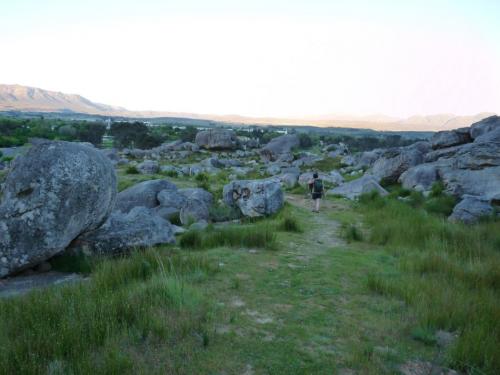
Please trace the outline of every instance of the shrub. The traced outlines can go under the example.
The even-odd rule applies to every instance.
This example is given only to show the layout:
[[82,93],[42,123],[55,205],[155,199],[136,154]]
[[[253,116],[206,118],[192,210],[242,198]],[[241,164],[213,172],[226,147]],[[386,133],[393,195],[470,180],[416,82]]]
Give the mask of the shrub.
[[342,231],[341,229],[342,236],[348,243],[353,242],[358,242],[363,241],[363,235],[360,229],[354,224],[350,224],[344,223],[342,226]]
[[439,195],[441,196],[436,196],[429,199],[425,202],[424,207],[425,210],[430,213],[448,217],[452,213],[453,209],[456,204],[456,200],[453,196],[449,195]]
[[162,172],[162,174],[168,177],[174,178],[178,177],[179,174],[178,171],[174,170],[170,170]]
[[235,220],[240,218],[241,214],[240,210],[236,207],[232,207],[224,203],[220,204],[212,205],[209,209],[210,217],[212,221],[217,222],[221,222]]
[[430,197],[438,197],[442,195],[444,191],[444,183],[443,185],[442,181],[436,181],[432,186],[431,190]]
[[202,248],[203,243],[202,240],[203,239],[201,234],[199,231],[191,230],[185,233],[180,237],[179,244],[181,248],[188,248],[193,249],[198,248]]
[[136,167],[134,166],[128,166],[125,172],[127,174],[138,174],[140,173]]
[[290,232],[295,232],[299,233],[303,231],[299,222],[297,218],[287,216],[283,218],[279,224],[278,228],[283,231]]

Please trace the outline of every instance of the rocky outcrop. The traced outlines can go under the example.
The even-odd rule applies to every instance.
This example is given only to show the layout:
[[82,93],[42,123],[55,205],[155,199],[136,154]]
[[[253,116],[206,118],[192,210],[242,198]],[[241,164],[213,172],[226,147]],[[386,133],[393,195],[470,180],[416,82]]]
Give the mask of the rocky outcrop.
[[175,238],[174,231],[171,224],[145,207],[135,207],[129,213],[114,212],[100,228],[86,233],[80,236],[73,242],[69,251],[89,255],[116,255],[126,253],[138,248],[143,248],[163,244],[175,243]]
[[384,181],[388,183],[395,183],[404,172],[410,168],[424,162],[424,156],[430,149],[430,144],[427,142],[418,142],[409,146],[405,147],[390,149],[386,150],[381,156],[373,165],[371,173],[378,181]]
[[422,164],[411,168],[406,171],[400,176],[399,181],[403,187],[409,189],[413,189],[422,192],[430,191],[433,185],[438,179],[438,171],[436,166],[431,164]]
[[272,179],[264,180],[242,180],[234,181],[224,186],[223,191],[223,196],[224,202],[230,206],[239,208],[244,216],[253,217],[263,216],[272,214],[280,210],[284,203],[284,195],[279,181]]
[[335,188],[328,191],[328,194],[341,196],[345,197],[349,199],[357,199],[360,195],[374,191],[379,193],[382,197],[389,193],[370,175],[366,175],[355,180],[342,184]]
[[500,116],[491,116],[471,125],[470,130],[470,135],[473,140],[482,135],[492,131],[496,129],[500,128]]
[[430,142],[433,149],[438,149],[450,147],[463,144],[468,143],[472,141],[472,139],[469,132],[469,128],[462,128],[448,131],[441,131],[434,134]]
[[449,217],[448,220],[455,222],[462,222],[468,224],[473,224],[478,222],[482,218],[487,217],[491,217],[495,211],[491,205],[489,200],[482,197],[473,196],[469,195],[465,195],[462,200],[454,208],[452,213]]
[[208,207],[212,206],[213,200],[213,194],[201,188],[184,188],[178,190],[179,194],[180,194],[185,197],[187,201],[196,200],[200,201],[206,205]]
[[[275,161],[279,159],[285,161],[289,161],[293,160],[293,155],[290,154],[293,148],[299,146],[300,142],[298,136],[294,134],[290,135],[284,135],[273,139],[265,146],[260,150],[260,155],[264,161]],[[288,160],[291,156],[291,160]]]
[[211,150],[233,150],[237,148],[239,144],[237,138],[235,134],[232,130],[224,129],[211,129],[198,132],[195,139],[195,142],[199,147]]
[[[323,173],[318,173],[318,177],[322,180],[324,184],[332,186],[340,185],[344,182],[344,178],[337,171],[333,171],[329,174]],[[302,186],[306,186],[313,177],[313,172],[307,172],[301,174],[298,179],[298,183]]]
[[5,182],[2,202],[0,206],[0,278],[37,264],[61,252],[81,233],[98,228],[107,218],[113,208],[116,196],[116,176],[112,165],[108,158],[96,149],[69,142],[44,142],[32,147],[25,156],[18,157],[13,164],[12,169]]
[[159,206],[158,194],[164,190],[177,190],[177,186],[174,184],[166,180],[152,180],[148,181],[145,181],[135,185],[123,191],[118,194],[115,209],[122,212],[127,213],[135,207],[140,207],[153,208]]
[[180,220],[183,225],[188,225],[202,220],[209,221],[209,206],[205,202],[198,199],[193,198],[186,201],[186,202],[181,209],[180,214]]

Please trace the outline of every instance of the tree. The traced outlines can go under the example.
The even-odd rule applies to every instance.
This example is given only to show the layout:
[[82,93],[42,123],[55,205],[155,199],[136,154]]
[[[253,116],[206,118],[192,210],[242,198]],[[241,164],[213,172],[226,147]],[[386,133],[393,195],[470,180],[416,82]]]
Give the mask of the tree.
[[195,140],[196,135],[198,131],[196,127],[192,126],[187,126],[186,128],[182,130],[180,136],[182,141],[185,142],[194,142]]
[[114,138],[114,142],[117,146],[121,148],[130,147],[139,147],[141,140],[148,135],[148,127],[144,123],[138,122],[120,122],[118,123],[113,123],[111,126],[110,133]]

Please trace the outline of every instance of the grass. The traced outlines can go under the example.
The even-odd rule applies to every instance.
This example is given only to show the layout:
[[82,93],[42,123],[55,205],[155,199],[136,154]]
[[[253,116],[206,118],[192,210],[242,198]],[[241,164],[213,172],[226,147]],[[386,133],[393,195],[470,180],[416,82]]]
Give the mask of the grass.
[[183,234],[179,241],[180,248],[195,249],[207,249],[219,247],[248,248],[255,248],[274,249],[276,246],[276,237],[274,233],[270,228],[259,225],[254,225],[250,226],[230,226],[218,228],[210,228],[204,231],[189,231]]
[[330,172],[330,171],[339,169],[343,167],[343,165],[341,162],[341,157],[332,158],[328,157],[324,158],[324,159],[316,161],[309,169],[317,171],[326,172]]
[[500,222],[488,221],[472,226],[450,223],[442,218],[443,210],[428,209],[433,199],[443,199],[441,195],[423,202],[424,209],[416,209],[411,206],[393,199],[386,199],[373,195],[362,198],[361,208],[371,232],[368,241],[373,244],[385,246],[398,256],[401,271],[397,277],[377,274],[371,275],[368,280],[370,290],[386,295],[399,297],[414,307],[419,326],[432,331],[441,329],[459,333],[457,341],[449,350],[449,363],[455,368],[465,371],[491,374],[500,373],[500,327],[497,322],[500,312]]
[[[102,261],[97,265],[89,281],[42,291],[35,291],[25,296],[0,301],[0,361],[2,374],[69,373],[81,374],[138,373],[172,372],[183,368],[182,362],[177,361],[174,368],[171,360],[187,354],[191,350],[202,350],[207,340],[192,340],[193,335],[205,336],[208,330],[209,305],[200,292],[189,283],[190,277],[199,273],[210,274],[215,269],[200,257],[186,256],[167,257],[156,250],[137,254],[128,259]],[[153,362],[145,352],[151,349],[162,353]]]
[[126,174],[140,174],[139,170],[134,166],[128,166],[125,171]]
[[301,225],[299,221],[296,217],[286,216],[280,222],[278,226],[279,229],[286,232],[292,232],[299,233],[303,232],[302,226]]

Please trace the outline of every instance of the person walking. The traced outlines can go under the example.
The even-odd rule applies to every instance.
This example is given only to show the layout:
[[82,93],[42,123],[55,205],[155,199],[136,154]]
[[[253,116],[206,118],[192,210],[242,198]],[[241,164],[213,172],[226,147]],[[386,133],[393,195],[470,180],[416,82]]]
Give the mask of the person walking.
[[309,187],[313,201],[313,207],[312,212],[314,212],[319,213],[321,198],[323,197],[324,191],[323,181],[319,178],[319,176],[317,172],[313,173],[313,177],[309,182]]

